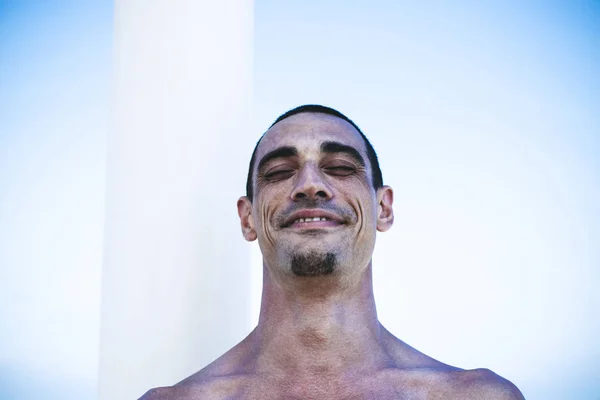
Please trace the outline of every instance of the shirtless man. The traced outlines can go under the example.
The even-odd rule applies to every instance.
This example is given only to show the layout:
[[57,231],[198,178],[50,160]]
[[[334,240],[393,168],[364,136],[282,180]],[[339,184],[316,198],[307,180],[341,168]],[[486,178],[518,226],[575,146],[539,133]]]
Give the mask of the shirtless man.
[[211,399],[326,399],[463,399],[496,400],[523,399],[522,393],[512,383],[486,369],[464,370],[440,362],[414,349],[391,334],[378,321],[372,287],[372,256],[377,231],[386,232],[393,224],[393,190],[383,184],[375,151],[356,125],[337,111],[325,107],[309,105],[296,108],[279,117],[257,144],[250,163],[246,196],[239,198],[237,205],[243,236],[248,241],[258,240],[263,257],[263,293],[258,326],[241,342],[202,370],[172,387],[151,389],[140,400]]

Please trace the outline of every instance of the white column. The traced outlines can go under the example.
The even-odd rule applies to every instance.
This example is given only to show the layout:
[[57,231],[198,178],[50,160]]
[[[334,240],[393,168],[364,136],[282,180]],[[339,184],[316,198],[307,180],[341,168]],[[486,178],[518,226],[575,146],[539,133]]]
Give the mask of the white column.
[[258,136],[249,123],[252,78],[253,4],[251,0],[201,1],[194,0],[116,0],[115,5],[114,74],[114,128],[108,138],[107,200],[103,276],[99,391],[101,400],[136,399],[151,387],[173,384],[198,370],[244,337],[250,330],[249,290],[250,268],[248,245],[243,241],[237,219],[236,199],[245,192],[245,177],[252,147]]

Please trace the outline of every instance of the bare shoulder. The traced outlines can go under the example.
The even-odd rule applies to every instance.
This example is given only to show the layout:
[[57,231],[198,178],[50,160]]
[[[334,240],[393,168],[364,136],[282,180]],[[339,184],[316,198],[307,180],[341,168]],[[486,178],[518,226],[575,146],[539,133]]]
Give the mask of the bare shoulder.
[[240,366],[248,355],[244,345],[246,339],[202,369],[178,383],[169,387],[161,387],[152,389],[145,393],[139,400],[193,400],[197,399],[208,400],[214,400],[228,398],[239,398],[244,396],[242,392],[247,385],[251,378]]
[[[386,330],[391,344],[390,347],[398,359],[404,360],[403,368],[392,369],[389,373],[396,385],[411,394],[413,398],[460,399],[466,400],[470,399],[485,400],[524,400],[523,396],[517,387],[511,382],[488,369],[482,368],[470,370],[464,370],[438,361],[422,353],[398,339]],[[410,364],[406,365],[406,360],[410,360]]]
[[463,399],[509,400],[524,400],[523,395],[513,383],[488,369],[475,369],[473,370],[467,370],[451,373],[454,377],[452,385],[452,390],[455,395]]
[[397,370],[391,373],[396,390],[405,396],[401,398],[420,399],[450,399],[473,400],[524,400],[523,396],[516,386],[488,369],[464,370],[447,366],[445,367],[423,367]]
[[237,398],[243,394],[239,391],[244,387],[248,377],[238,375],[236,376],[206,376],[201,379],[185,380],[173,386],[154,388],[145,393],[139,400],[194,400],[198,399],[207,400],[214,400],[228,398]]
[[137,400],[164,400],[185,399],[192,398],[180,392],[182,391],[172,387],[159,387],[148,390],[141,398]]
[[193,400],[197,399],[208,400],[218,400],[226,398],[238,398],[243,397],[242,390],[247,386],[250,379],[250,375],[245,374],[232,363],[230,359],[230,353],[227,353],[222,356],[201,370],[172,386],[155,388],[150,390],[142,396],[139,400]]

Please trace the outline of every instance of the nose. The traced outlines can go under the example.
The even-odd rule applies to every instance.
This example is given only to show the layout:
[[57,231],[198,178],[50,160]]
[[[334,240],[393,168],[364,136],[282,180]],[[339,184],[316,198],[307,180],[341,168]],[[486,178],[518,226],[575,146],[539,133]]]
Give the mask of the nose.
[[325,180],[318,166],[312,163],[307,163],[302,168],[298,176],[292,191],[291,196],[292,200],[296,201],[304,199],[308,199],[312,200],[317,199],[328,200],[333,197],[333,193],[330,187]]

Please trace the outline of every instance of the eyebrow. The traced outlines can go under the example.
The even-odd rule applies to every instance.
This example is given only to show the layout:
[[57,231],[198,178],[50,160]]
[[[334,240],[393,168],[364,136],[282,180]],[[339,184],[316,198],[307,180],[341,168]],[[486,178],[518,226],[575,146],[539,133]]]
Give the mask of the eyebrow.
[[[345,153],[351,157],[362,166],[365,167],[365,162],[359,151],[352,147],[335,141],[326,141],[321,144],[321,152],[328,153]],[[257,167],[257,171],[259,171],[269,162],[274,159],[298,156],[298,151],[296,147],[288,146],[282,146],[271,151],[261,158]]]
[[286,146],[282,146],[271,151],[261,158],[258,164],[257,171],[259,171],[270,161],[277,158],[283,158],[297,156],[298,152],[296,147]]
[[365,162],[359,151],[352,147],[338,142],[331,141],[327,141],[321,144],[321,151],[325,153],[345,153],[351,157],[363,167],[365,166]]

